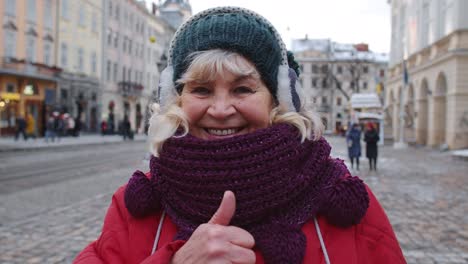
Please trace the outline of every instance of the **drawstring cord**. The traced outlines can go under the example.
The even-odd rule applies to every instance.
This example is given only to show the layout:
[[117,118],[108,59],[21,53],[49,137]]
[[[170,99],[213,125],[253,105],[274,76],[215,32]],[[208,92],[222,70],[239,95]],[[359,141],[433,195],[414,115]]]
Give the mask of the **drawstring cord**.
[[330,264],[330,262],[327,250],[324,243],[323,239],[317,219],[314,216],[314,222],[317,233],[319,239],[323,254],[324,254],[326,264]]
[[163,223],[165,216],[166,212],[164,211],[163,211],[160,219],[157,231],[154,242],[151,254],[152,256],[156,250],[160,237],[161,232]]

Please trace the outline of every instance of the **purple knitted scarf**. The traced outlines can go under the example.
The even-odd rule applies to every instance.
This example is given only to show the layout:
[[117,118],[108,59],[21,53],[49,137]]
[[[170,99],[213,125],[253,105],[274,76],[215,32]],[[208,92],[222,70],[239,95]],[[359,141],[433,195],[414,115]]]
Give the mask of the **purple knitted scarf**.
[[367,210],[369,199],[364,184],[359,178],[351,176],[342,160],[330,158],[330,145],[324,140],[300,142],[300,137],[296,128],[285,124],[278,124],[249,134],[220,140],[206,141],[189,135],[179,138],[170,138],[165,142],[159,158],[152,157],[150,164],[151,176],[149,180],[141,171],[136,171],[127,185],[125,196],[126,207],[134,217],[144,217],[164,209],[179,229],[174,239],[189,239],[192,233],[199,225],[208,221],[219,206],[224,191],[230,190],[235,193],[237,205],[236,212],[231,224],[245,229],[254,236],[256,245],[263,255],[266,263],[276,264],[283,263],[302,263],[306,245],[306,238],[300,229],[304,224],[318,214],[324,215],[330,223],[342,227],[346,227],[359,223]]

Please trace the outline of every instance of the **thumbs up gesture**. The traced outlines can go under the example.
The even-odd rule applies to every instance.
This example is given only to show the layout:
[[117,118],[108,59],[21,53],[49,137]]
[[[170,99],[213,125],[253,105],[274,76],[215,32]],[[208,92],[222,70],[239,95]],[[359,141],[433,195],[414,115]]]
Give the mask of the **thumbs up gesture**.
[[171,262],[172,264],[185,263],[193,264],[198,263],[204,263],[229,264],[233,263],[240,264],[252,264],[256,261],[254,252],[252,249],[255,243],[253,236],[245,230],[234,226],[229,225],[231,220],[234,215],[236,207],[236,202],[234,193],[230,191],[226,191],[219,207],[210,220],[205,224],[200,225],[193,233],[189,240],[185,244],[174,256]]

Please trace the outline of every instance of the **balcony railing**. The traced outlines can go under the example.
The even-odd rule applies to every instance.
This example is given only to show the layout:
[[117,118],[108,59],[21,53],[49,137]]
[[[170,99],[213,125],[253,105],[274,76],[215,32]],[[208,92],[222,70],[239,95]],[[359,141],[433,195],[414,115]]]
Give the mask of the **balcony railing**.
[[63,69],[53,66],[54,67],[40,63],[36,63],[27,61],[23,59],[20,59],[8,57],[3,57],[0,63],[0,71],[6,72],[17,75],[24,75],[34,77],[50,79],[54,79]]
[[119,93],[123,96],[128,97],[137,97],[141,96],[143,89],[144,91],[144,87],[142,84],[138,83],[131,82],[125,81],[120,81],[122,82],[118,82]]

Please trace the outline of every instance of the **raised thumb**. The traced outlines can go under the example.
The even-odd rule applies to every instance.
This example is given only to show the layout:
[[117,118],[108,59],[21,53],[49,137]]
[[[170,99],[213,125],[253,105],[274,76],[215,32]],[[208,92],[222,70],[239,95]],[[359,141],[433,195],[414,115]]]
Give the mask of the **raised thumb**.
[[225,226],[229,225],[229,224],[231,220],[234,215],[236,208],[236,202],[234,193],[231,191],[225,191],[223,198],[220,205],[217,210],[209,221],[208,223],[211,224],[225,225]]

